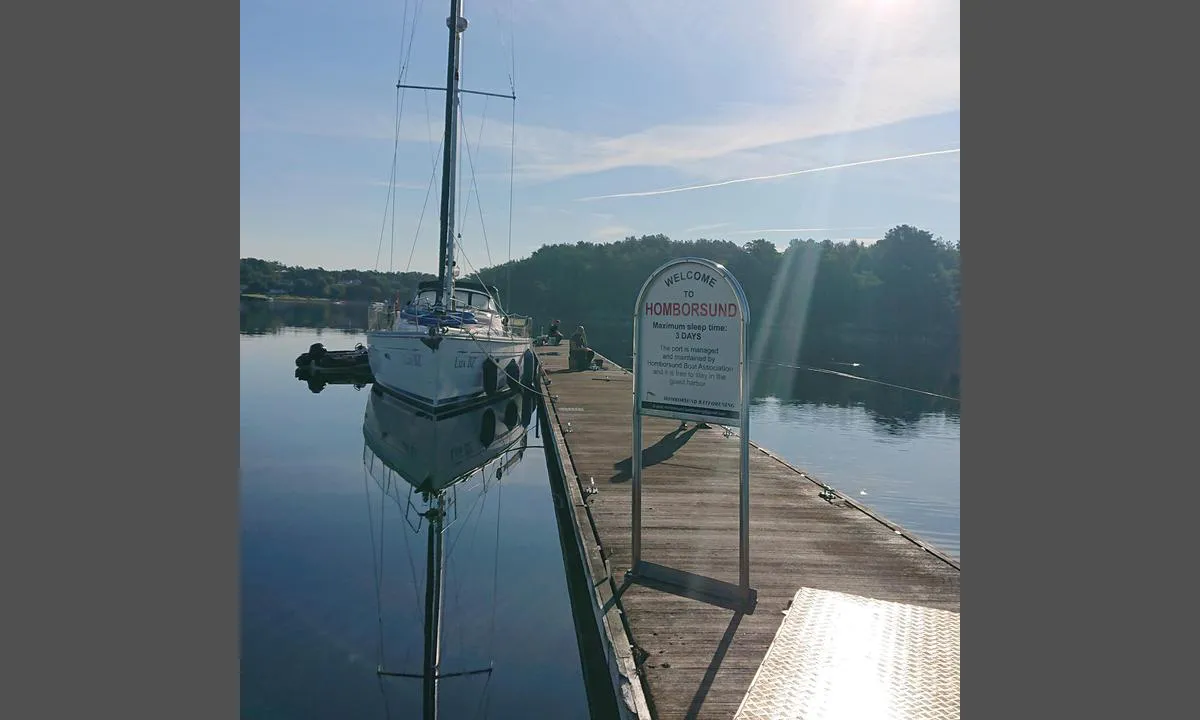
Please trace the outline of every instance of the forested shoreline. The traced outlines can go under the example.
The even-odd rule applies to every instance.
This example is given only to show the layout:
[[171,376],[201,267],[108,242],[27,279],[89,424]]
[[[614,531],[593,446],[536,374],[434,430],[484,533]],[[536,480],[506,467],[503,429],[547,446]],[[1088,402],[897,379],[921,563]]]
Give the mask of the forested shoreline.
[[[534,317],[536,326],[560,318],[567,327],[579,324],[601,328],[621,328],[630,323],[637,291],[653,270],[674,257],[699,256],[724,264],[742,284],[751,306],[752,338],[765,331],[803,343],[807,350],[861,343],[929,347],[958,354],[960,335],[960,247],[935,238],[931,232],[902,224],[871,245],[795,239],[781,252],[774,243],[761,238],[741,245],[725,240],[674,241],[661,234],[602,244],[584,242],[543,246],[526,258],[480,270],[482,280],[499,288],[504,309]],[[291,267],[272,261],[245,257],[241,261],[241,292],[360,302],[411,297],[419,281],[433,277],[429,274]]]

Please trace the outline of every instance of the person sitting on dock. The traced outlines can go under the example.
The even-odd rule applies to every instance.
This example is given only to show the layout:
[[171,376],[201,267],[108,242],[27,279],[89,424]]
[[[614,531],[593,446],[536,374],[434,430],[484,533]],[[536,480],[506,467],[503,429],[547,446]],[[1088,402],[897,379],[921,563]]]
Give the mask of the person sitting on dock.
[[595,356],[595,352],[587,346],[587,338],[585,328],[580,324],[570,339],[570,347],[569,356],[570,362],[569,367],[573,370],[585,370],[590,367]]
[[548,335],[548,342],[552,345],[556,345],[560,343],[563,337],[559,328],[561,322],[557,319],[552,322]]

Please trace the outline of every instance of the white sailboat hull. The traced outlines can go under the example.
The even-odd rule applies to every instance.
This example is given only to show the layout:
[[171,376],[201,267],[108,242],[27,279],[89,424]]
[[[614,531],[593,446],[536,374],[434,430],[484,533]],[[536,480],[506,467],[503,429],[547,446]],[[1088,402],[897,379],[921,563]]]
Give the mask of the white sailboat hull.
[[[425,330],[413,331],[395,330],[368,332],[368,359],[375,383],[382,389],[424,411],[438,415],[521,390],[522,385],[531,384],[532,360],[531,342],[528,338],[471,335],[452,329],[437,338],[431,338]],[[509,374],[513,372],[515,363],[515,381]]]

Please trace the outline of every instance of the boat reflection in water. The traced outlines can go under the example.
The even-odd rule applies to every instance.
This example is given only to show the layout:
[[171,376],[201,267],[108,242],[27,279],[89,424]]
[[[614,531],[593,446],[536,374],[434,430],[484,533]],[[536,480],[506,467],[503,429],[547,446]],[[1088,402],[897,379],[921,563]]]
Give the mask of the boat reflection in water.
[[[397,503],[405,520],[402,532],[427,535],[424,612],[424,651],[421,672],[406,672],[409,668],[388,667],[381,641],[378,674],[383,679],[409,678],[422,680],[422,717],[437,718],[440,680],[487,673],[489,683],[492,666],[447,672],[441,667],[443,600],[447,554],[443,546],[444,531],[459,520],[457,497],[460,491],[487,493],[501,481],[507,471],[522,459],[529,440],[527,432],[536,403],[532,395],[510,395],[438,419],[373,386],[369,396],[364,418],[364,467],[391,502]],[[382,518],[376,544],[382,557]],[[470,511],[461,521],[469,522]]]
[[294,372],[294,377],[298,380],[307,384],[309,390],[313,393],[321,393],[327,385],[352,385],[357,392],[373,382],[369,369],[355,370],[334,374],[317,371],[307,367],[297,367]]

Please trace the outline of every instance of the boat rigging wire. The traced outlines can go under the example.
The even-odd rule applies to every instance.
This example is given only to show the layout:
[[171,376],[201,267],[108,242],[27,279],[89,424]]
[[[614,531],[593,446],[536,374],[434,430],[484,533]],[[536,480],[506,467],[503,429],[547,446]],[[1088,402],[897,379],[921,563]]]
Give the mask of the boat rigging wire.
[[[515,157],[516,102],[514,98],[512,105],[512,113],[510,127],[510,162],[508,222],[507,237],[507,250],[508,258],[506,265],[505,297],[511,297],[512,246],[513,210],[514,194]],[[515,98],[515,89],[512,85],[512,78],[510,74],[510,88]]]
[[[382,600],[385,536],[384,532],[385,520],[384,512],[389,496],[386,488],[393,485],[385,465],[382,481],[378,479],[381,491],[379,527],[379,543],[376,547],[370,488],[366,477],[372,473],[364,466],[364,485],[367,496],[369,528],[371,535],[378,619],[380,637],[378,645],[379,656],[377,667],[384,667],[385,661],[384,629],[382,618]],[[407,533],[402,533],[412,584],[414,607],[421,606],[419,584],[412,555],[411,545]],[[407,663],[411,655],[411,648],[406,647],[403,662]],[[373,468],[376,457],[372,454],[370,463]],[[364,447],[364,455],[370,451]],[[420,524],[415,530],[419,532]]]
[[[515,165],[516,94],[515,87],[515,24],[514,1],[510,0],[509,19],[509,33],[510,69],[508,77],[512,99],[512,109],[510,127],[510,164],[507,245],[508,260],[506,264],[505,297],[511,297],[512,242]],[[503,35],[500,40],[503,44]]]
[[[443,129],[441,139],[435,148],[431,161],[432,166],[430,179],[426,189],[425,197],[414,234],[409,256],[404,272],[410,271],[419,235],[428,206],[435,180],[439,175],[440,166],[437,161],[445,142],[445,133]],[[432,122],[430,116],[428,102],[428,91],[424,91],[424,95],[427,120],[427,129],[431,146],[432,144]]]
[[385,204],[383,222],[378,243],[376,260],[374,269],[378,272],[384,234],[388,227],[388,209],[391,208],[391,224],[388,273],[394,271],[395,225],[396,176],[400,130],[403,115],[406,93],[402,85],[407,74],[412,52],[417,24],[415,20],[425,0],[419,0],[413,14],[413,20],[407,43],[403,40],[409,23],[408,13],[409,2],[405,0],[400,36],[401,40],[400,55],[396,86],[395,115],[393,138],[393,153],[388,186],[389,188]]
[[[494,265],[487,236],[485,223],[482,210],[482,204],[477,183],[477,179],[469,139],[465,139],[463,143],[466,151],[471,178],[471,188],[468,192],[462,219],[458,227],[465,226],[471,198],[471,190],[473,189],[481,225],[481,232],[489,265]],[[481,121],[476,150],[481,146],[483,127],[486,122],[487,102],[485,97],[485,105]],[[460,124],[465,136],[467,129],[464,120],[460,113]]]
[[[486,716],[490,703],[490,679],[495,667],[494,648],[498,598],[499,556],[501,525],[503,474],[510,464],[501,462],[495,473],[495,482],[497,486],[496,521],[496,534],[493,546],[493,578],[492,599],[488,635],[489,661],[486,669],[446,673],[435,670],[438,678],[445,678],[481,674],[488,676],[482,689],[476,714]],[[366,479],[370,471],[364,470],[364,485],[367,496],[369,525],[372,535],[373,565],[376,570],[376,595],[380,638],[379,643],[380,661],[377,667],[377,676],[381,679],[380,690],[384,697],[385,707],[388,701],[386,689],[382,682],[383,675],[420,678],[417,674],[390,672],[383,672],[384,629],[382,619],[382,583],[383,565],[382,560],[383,506],[388,498],[400,502],[399,498],[391,496],[384,485],[395,487],[391,480],[391,470],[384,465],[384,479],[380,480],[381,493],[380,542],[378,563],[374,554],[375,545],[373,514],[370,487]],[[478,521],[482,520],[492,484],[488,479],[487,466],[493,461],[489,460],[486,464],[470,473],[480,472],[481,482],[468,488],[478,488],[478,492],[468,512],[461,517],[463,524],[450,540],[444,556],[449,580],[455,575],[449,569],[454,561],[455,551],[469,525],[473,527],[468,544],[473,545],[478,534]],[[421,607],[416,576],[410,554],[410,569],[413,574],[414,607]],[[454,588],[451,592],[456,607],[462,593],[461,578],[453,582]],[[518,445],[514,442],[504,449],[499,457],[510,455]],[[439,532],[444,532],[460,518],[456,510],[454,520],[440,528]],[[463,628],[459,628],[459,645],[465,648],[466,642]],[[461,486],[453,483],[447,491],[455,495]],[[522,456],[529,446],[523,445],[516,451]],[[407,664],[410,655],[407,651],[401,664]],[[376,457],[371,453],[370,467],[374,467]],[[405,543],[408,548],[408,534],[403,532]],[[364,450],[364,461],[368,452],[370,448]],[[409,487],[410,498],[414,489]],[[450,501],[455,507],[457,502]],[[415,531],[420,532],[419,526]]]
[[364,468],[363,479],[368,511],[369,529],[371,537],[372,553],[373,576],[377,606],[377,618],[379,631],[378,654],[377,664],[382,666],[385,654],[384,643],[384,633],[382,615],[381,568],[381,558],[375,542],[373,511],[368,480],[369,473]]

